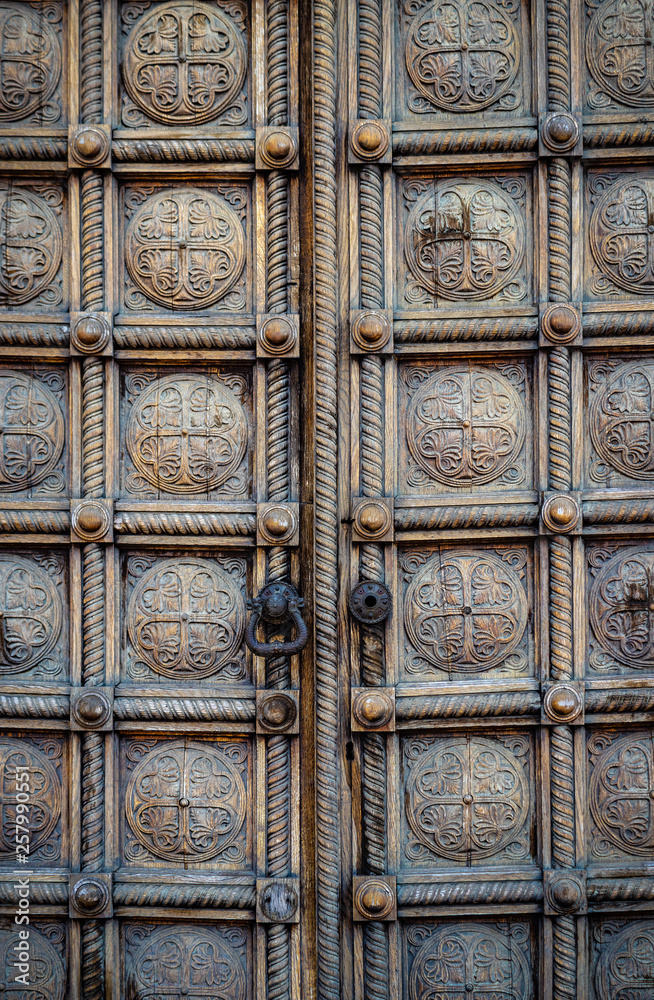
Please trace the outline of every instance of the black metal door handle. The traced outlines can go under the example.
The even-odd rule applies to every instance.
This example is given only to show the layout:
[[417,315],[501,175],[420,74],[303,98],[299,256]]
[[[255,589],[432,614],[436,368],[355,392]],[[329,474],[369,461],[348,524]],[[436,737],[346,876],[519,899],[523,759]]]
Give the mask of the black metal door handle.
[[[256,655],[266,658],[273,656],[298,654],[304,647],[308,639],[308,630],[300,611],[304,604],[303,600],[297,593],[293,586],[285,583],[270,583],[265,586],[254,599],[248,602],[248,606],[252,611],[246,630],[245,639],[248,648]],[[261,621],[269,625],[281,625],[291,620],[297,630],[295,639],[287,641],[260,642],[257,638],[257,630]]]

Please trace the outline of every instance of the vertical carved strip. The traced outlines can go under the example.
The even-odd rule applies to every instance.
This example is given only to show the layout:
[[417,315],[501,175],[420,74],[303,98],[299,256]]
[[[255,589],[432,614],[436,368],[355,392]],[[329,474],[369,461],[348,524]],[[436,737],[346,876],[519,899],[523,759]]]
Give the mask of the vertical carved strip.
[[102,921],[84,921],[82,925],[82,994],[83,1000],[103,1000],[105,995],[104,982],[104,925]]
[[85,733],[82,738],[82,835],[81,840],[82,870],[99,871],[103,868],[104,849],[104,735],[97,733]]
[[84,546],[83,557],[83,684],[102,685],[104,676],[105,603],[105,558],[103,548],[93,542]]
[[288,96],[288,87],[289,67],[288,63],[289,17],[287,0],[270,0],[267,9],[267,68],[268,72],[267,85],[268,89],[267,94],[268,124],[280,126],[289,125]]
[[576,1000],[577,994],[576,972],[577,962],[576,933],[576,919],[572,916],[560,916],[553,919],[553,940],[554,962],[553,985],[553,1000]]
[[103,65],[102,20],[102,0],[81,0],[80,22],[81,48],[80,54],[81,68],[80,119],[83,124],[98,124],[102,122],[102,69]]
[[368,734],[363,739],[363,780],[364,786],[363,819],[364,861],[369,874],[386,874],[386,829],[385,814],[386,792],[386,756],[385,737],[380,734]]
[[83,491],[85,497],[102,497],[104,492],[104,471],[103,450],[104,428],[104,367],[102,361],[90,358],[84,360],[82,368],[82,469]]
[[549,357],[549,473],[552,488],[560,490],[570,489],[572,481],[571,460],[571,421],[570,404],[571,382],[571,366],[569,350],[562,347],[551,350]]
[[574,867],[575,860],[574,841],[574,782],[573,759],[573,736],[569,727],[552,727],[550,748],[551,768],[552,850],[553,866],[557,868],[566,867]]
[[379,922],[369,922],[364,925],[363,943],[364,947],[364,1000],[387,1000],[389,991],[389,964],[387,930],[386,926]]
[[103,223],[103,176],[97,172],[85,171],[81,179],[81,224],[82,230],[81,243],[82,265],[82,309],[87,310],[102,310],[104,302]]
[[378,356],[363,356],[361,363],[361,487],[363,496],[378,496],[382,494],[383,432],[383,362]]
[[571,173],[570,166],[564,159],[553,159],[550,164],[548,179],[548,194],[550,254],[549,261],[549,300],[556,302],[566,302],[571,300]]
[[359,176],[360,222],[361,242],[361,304],[363,308],[380,308],[383,304],[383,258],[382,235],[382,178],[380,168],[371,166],[361,169]]
[[378,119],[382,117],[381,97],[382,93],[382,59],[381,42],[382,20],[381,0],[359,0],[359,118]]
[[558,535],[549,541],[550,566],[550,665],[552,678],[558,680],[572,679],[573,674],[572,651],[572,552],[570,539]]
[[313,78],[314,115],[315,297],[314,303],[316,395],[315,448],[315,622],[316,728],[317,925],[318,931],[317,966],[317,1000],[338,1000],[340,993],[340,850],[338,772],[337,547],[338,517],[337,494],[337,430],[336,228],[335,138],[336,124],[335,94],[336,64],[335,0],[314,0],[314,55]]
[[268,313],[283,313],[287,311],[288,291],[288,179],[283,173],[274,171],[269,174],[267,181],[267,309]]
[[571,79],[569,55],[570,51],[569,13],[567,0],[547,0],[547,42],[548,64],[548,110],[553,111],[564,111],[571,109]]

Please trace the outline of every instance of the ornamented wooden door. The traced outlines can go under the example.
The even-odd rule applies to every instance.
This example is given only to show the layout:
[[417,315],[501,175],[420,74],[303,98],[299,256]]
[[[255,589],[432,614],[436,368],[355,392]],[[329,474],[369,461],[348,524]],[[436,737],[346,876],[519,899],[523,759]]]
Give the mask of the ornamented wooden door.
[[[78,1000],[217,997],[228,1000],[299,998],[299,857],[298,656],[252,657],[244,641],[249,602],[267,581],[299,585],[298,328],[299,311],[297,9],[285,0],[0,2],[0,420],[0,661],[1,761],[0,993],[16,1000]],[[19,876],[29,880],[29,939],[18,937]],[[30,857],[16,848],[25,815]]]
[[342,968],[356,998],[552,1000],[654,996],[654,816],[652,578],[654,339],[654,190],[651,172],[654,113],[650,9],[627,0],[534,3],[506,0],[361,0],[338,10],[334,37],[326,15],[325,48],[348,37],[349,61],[338,60],[342,100],[334,109],[344,139],[333,160],[344,204],[333,226],[341,245],[340,349],[341,493],[342,614],[343,726],[351,730],[350,760],[342,766],[351,794],[351,833],[342,832],[353,920]]

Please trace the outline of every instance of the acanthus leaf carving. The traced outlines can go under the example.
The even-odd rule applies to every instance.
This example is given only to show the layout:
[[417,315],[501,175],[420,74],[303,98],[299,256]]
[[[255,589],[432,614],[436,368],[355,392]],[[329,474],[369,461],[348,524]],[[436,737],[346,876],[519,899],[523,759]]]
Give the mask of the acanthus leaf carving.
[[198,2],[160,4],[135,24],[126,41],[122,65],[124,86],[135,105],[150,118],[164,125],[197,125],[217,120],[239,97],[245,79],[247,67],[247,50],[241,27],[215,5]]

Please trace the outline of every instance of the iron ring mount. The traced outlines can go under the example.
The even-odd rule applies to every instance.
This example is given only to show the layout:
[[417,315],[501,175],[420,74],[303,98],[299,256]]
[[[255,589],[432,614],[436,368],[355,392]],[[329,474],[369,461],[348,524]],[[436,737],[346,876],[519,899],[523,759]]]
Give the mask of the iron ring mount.
[[[266,658],[279,655],[291,656],[300,652],[308,641],[308,629],[302,617],[300,609],[304,606],[304,601],[297,593],[292,585],[284,583],[270,583],[262,588],[257,597],[247,603],[252,612],[246,628],[245,639],[247,647],[256,655]],[[290,619],[296,628],[296,638],[289,641],[280,641],[262,642],[257,639],[257,632],[260,622],[273,626],[285,624]]]

